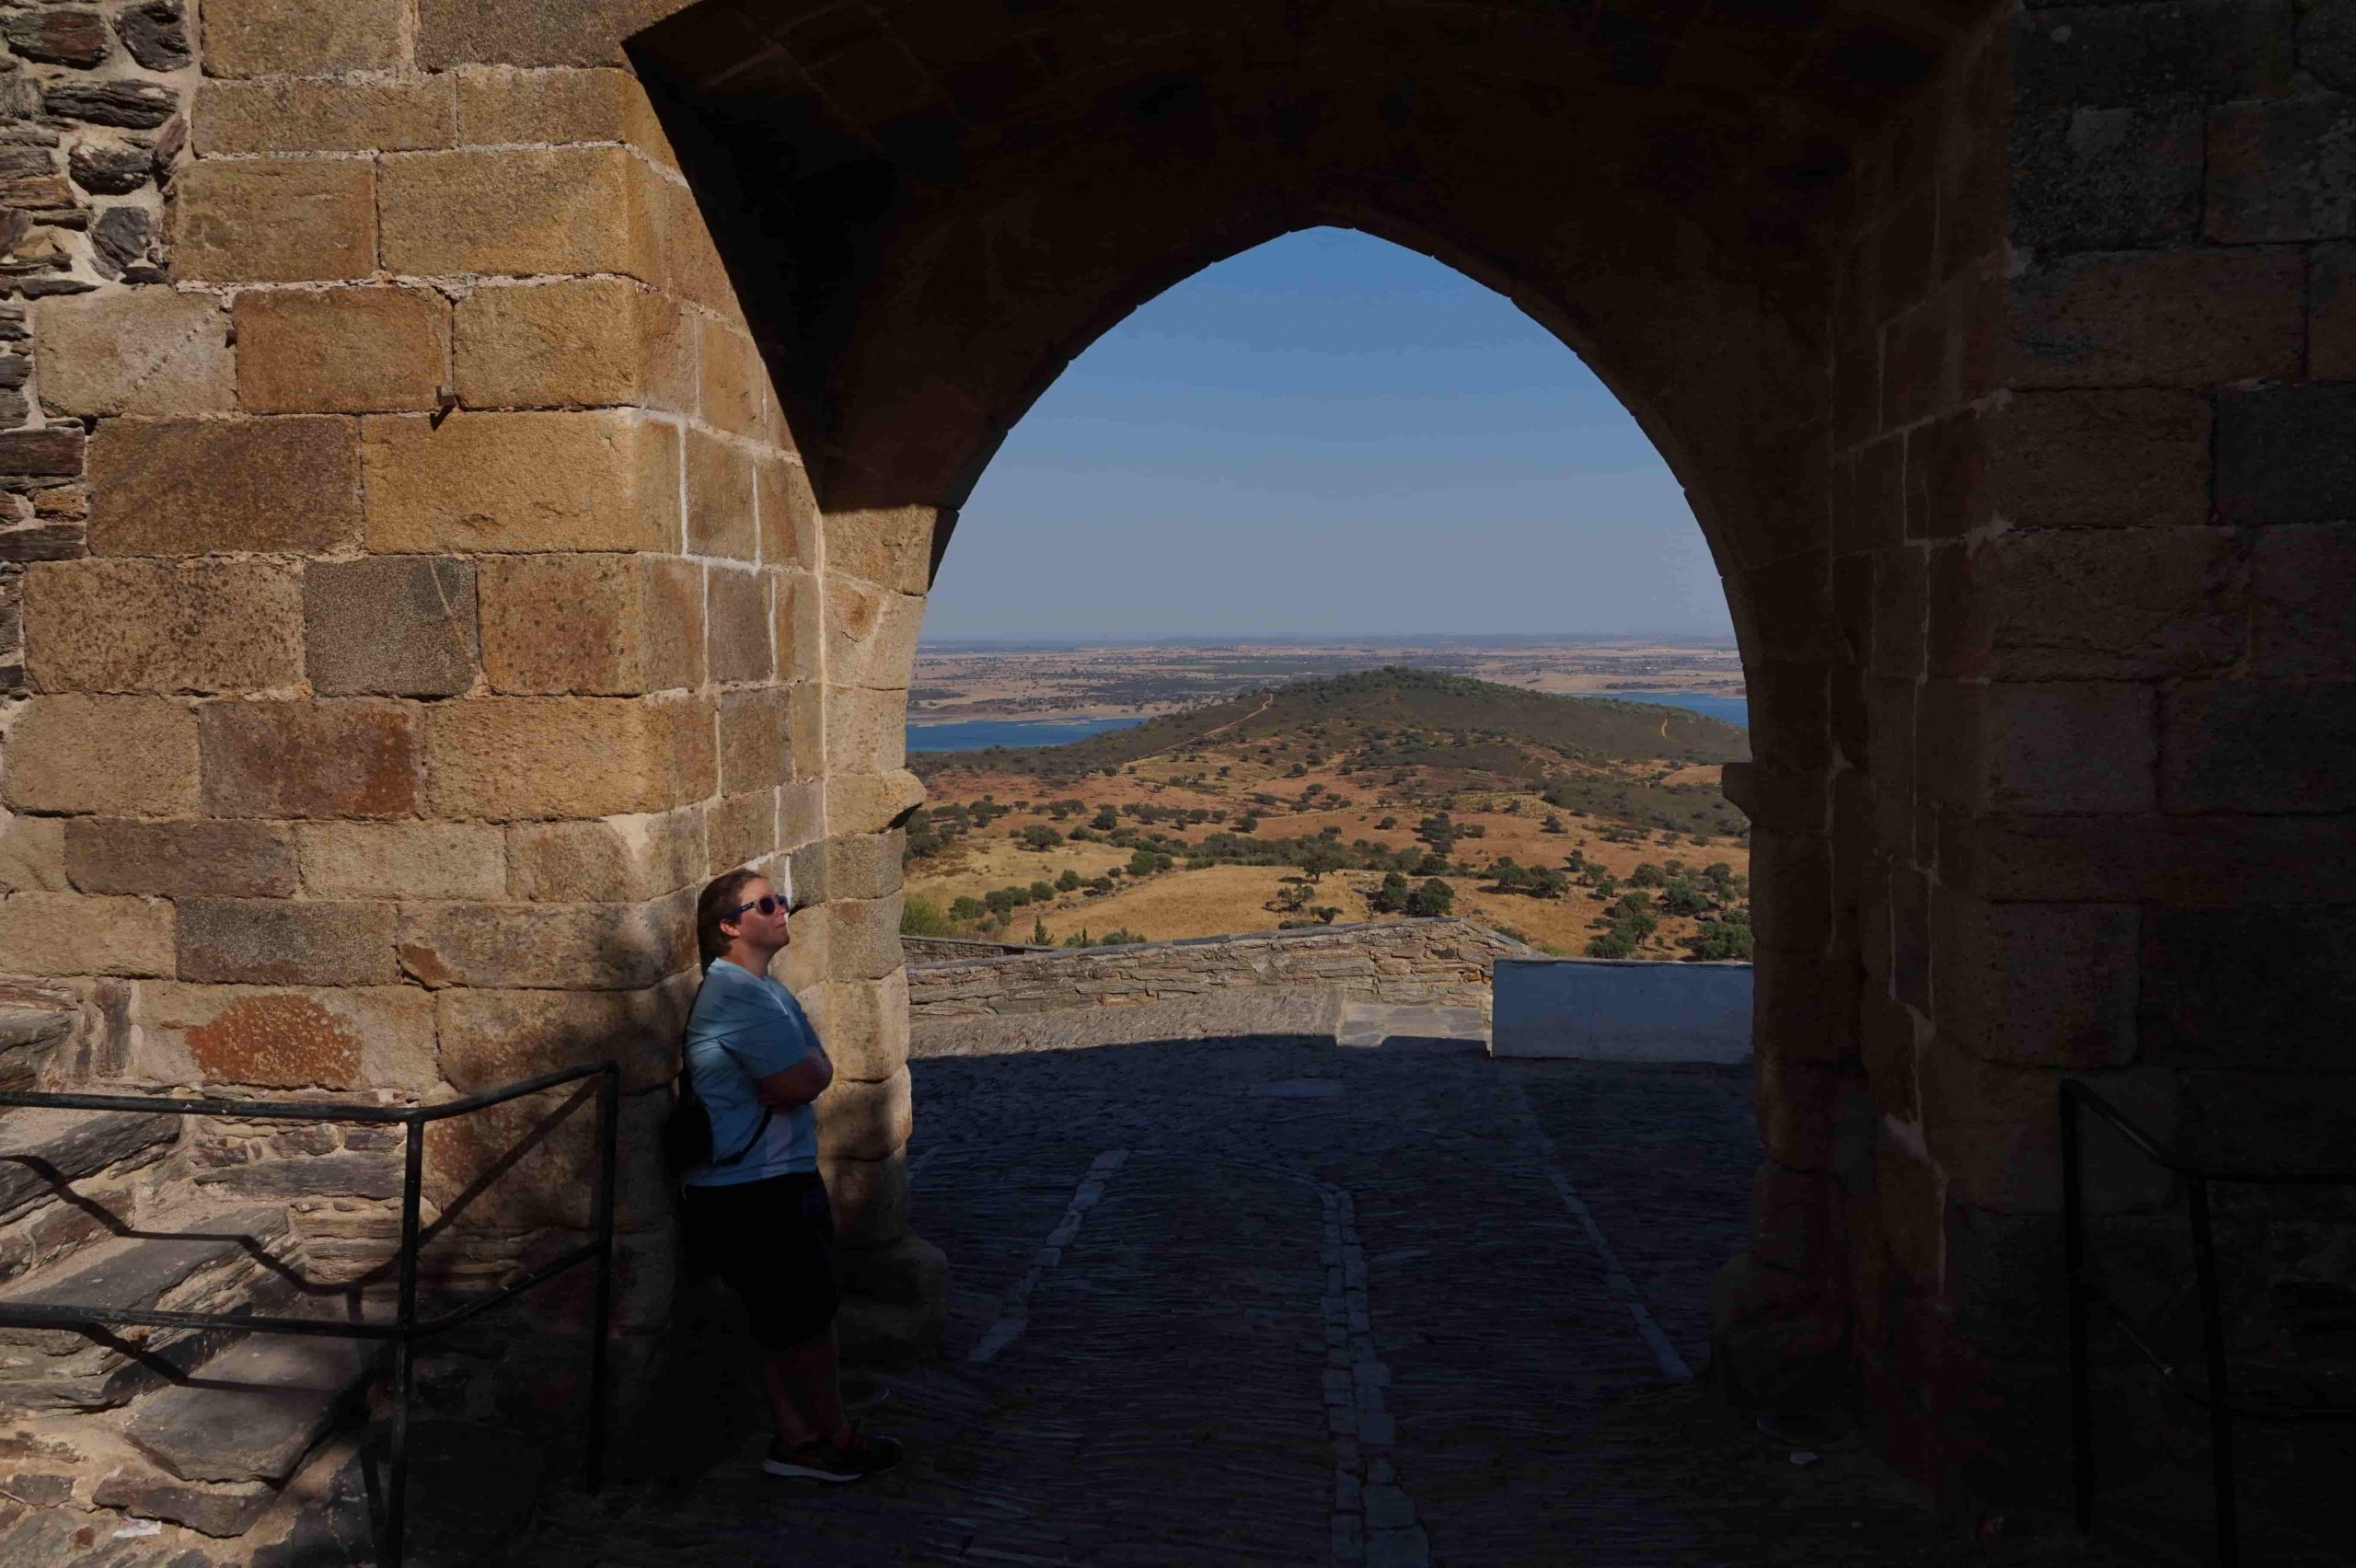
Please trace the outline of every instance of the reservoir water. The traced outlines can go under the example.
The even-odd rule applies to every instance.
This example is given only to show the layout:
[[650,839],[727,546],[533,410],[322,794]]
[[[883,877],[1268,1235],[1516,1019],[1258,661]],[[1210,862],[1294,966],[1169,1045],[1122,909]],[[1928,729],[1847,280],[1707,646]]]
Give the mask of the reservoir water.
[[1592,694],[1616,699],[1683,708],[1744,728],[1748,728],[1748,706],[1746,698],[1686,691],[1612,691]]
[[1103,719],[1048,721],[967,721],[908,723],[907,730],[907,748],[913,752],[966,751],[997,745],[1023,748],[1061,744],[1143,722],[1142,719]]
[[[1057,745],[1138,724],[1142,719],[1099,719],[1091,720],[982,720],[908,723],[906,746],[911,753],[978,750],[995,745],[1021,748]],[[1686,691],[1617,691],[1594,695],[1617,699],[1683,708],[1741,727],[1748,727],[1748,703],[1744,698]]]

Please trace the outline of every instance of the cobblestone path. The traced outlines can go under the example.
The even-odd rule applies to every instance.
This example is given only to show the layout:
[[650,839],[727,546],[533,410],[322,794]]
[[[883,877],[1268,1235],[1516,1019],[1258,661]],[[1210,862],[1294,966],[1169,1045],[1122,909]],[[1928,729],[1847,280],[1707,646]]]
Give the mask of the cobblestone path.
[[[1973,1549],[1931,1520],[1921,1499],[1844,1441],[1806,1468],[1664,1364],[1703,1365],[1708,1277],[1739,1243],[1756,1143],[1741,1070],[1501,1062],[1436,1041],[1341,1047],[1327,1034],[1136,1043],[918,1061],[914,1224],[952,1257],[953,1298],[943,1362],[900,1377],[871,1424],[910,1441],[904,1471],[856,1489],[764,1481],[742,1395],[706,1423],[738,1436],[679,1462],[682,1477],[557,1504],[525,1553],[533,1565],[894,1563],[1863,1564],[2079,1561],[2058,1545]],[[1625,1277],[1616,1290],[1598,1234]]]

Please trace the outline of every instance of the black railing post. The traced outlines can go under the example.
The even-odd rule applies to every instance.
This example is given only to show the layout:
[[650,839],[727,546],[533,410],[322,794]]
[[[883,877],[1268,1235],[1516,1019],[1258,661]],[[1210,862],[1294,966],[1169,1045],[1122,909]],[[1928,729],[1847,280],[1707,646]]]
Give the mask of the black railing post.
[[595,1220],[597,1263],[592,1330],[588,1449],[585,1481],[592,1494],[602,1490],[607,1414],[608,1338],[614,1269],[614,1225],[619,1101],[619,1071],[618,1063],[608,1063],[600,1078],[598,1117],[598,1149],[599,1170]]
[[409,1120],[406,1128],[394,1381],[394,1405],[387,1492],[386,1568],[400,1568],[403,1561],[409,1462],[408,1446],[416,1319],[424,1125],[422,1120]]
[[2195,1253],[2196,1276],[2202,1305],[2204,1349],[2208,1370],[2219,1568],[2235,1568],[2239,1560],[2229,1380],[2224,1344],[2224,1332],[2207,1181],[2200,1176],[2188,1177],[2188,1195]]
[[2085,1284],[2085,1249],[2082,1183],[2081,1113],[2072,1083],[2065,1082],[2061,1089],[2061,1135],[2063,1177],[2065,1278],[2067,1300],[2073,1456],[2073,1492],[2076,1524],[2081,1532],[2090,1531],[2094,1492],[2094,1472],[2086,1289]]

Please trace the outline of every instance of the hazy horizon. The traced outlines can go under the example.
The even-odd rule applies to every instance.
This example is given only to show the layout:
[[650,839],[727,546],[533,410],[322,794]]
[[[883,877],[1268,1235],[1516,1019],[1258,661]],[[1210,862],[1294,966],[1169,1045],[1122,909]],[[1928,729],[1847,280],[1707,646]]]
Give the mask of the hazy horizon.
[[1629,413],[1571,352],[1504,298],[1426,257],[1351,231],[1324,228],[1288,236],[1195,275],[1142,307],[1076,358],[1005,441],[962,513],[930,599],[925,643],[991,641],[1385,640],[1457,638],[1731,640],[1731,622],[1706,545],[1675,479]]

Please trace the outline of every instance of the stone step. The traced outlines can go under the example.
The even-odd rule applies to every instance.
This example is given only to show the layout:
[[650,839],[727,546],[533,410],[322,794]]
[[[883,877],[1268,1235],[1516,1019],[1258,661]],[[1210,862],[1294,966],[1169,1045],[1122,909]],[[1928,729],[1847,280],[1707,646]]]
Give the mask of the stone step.
[[78,1012],[78,1004],[70,997],[37,984],[12,980],[0,982],[0,1090],[18,1091],[35,1088],[45,1060],[70,1035]]
[[179,1137],[179,1117],[133,1112],[98,1112],[33,1109],[0,1111],[0,1221],[57,1196],[61,1186],[135,1161],[144,1163],[158,1157]]
[[[255,1207],[191,1222],[176,1233],[118,1237],[82,1250],[51,1268],[0,1288],[0,1303],[15,1305],[86,1305],[127,1309],[166,1309],[195,1311],[283,1310],[293,1294],[270,1268],[268,1259],[285,1245],[289,1227],[283,1209]],[[116,1407],[157,1384],[189,1373],[240,1336],[234,1329],[177,1330],[121,1326],[87,1330],[0,1326],[0,1410]]]
[[133,1407],[123,1431],[133,1444],[161,1469],[182,1481],[236,1484],[258,1481],[282,1486],[307,1453],[358,1401],[378,1361],[382,1345],[365,1341],[280,1334],[251,1334],[209,1360],[192,1378],[146,1395]]

